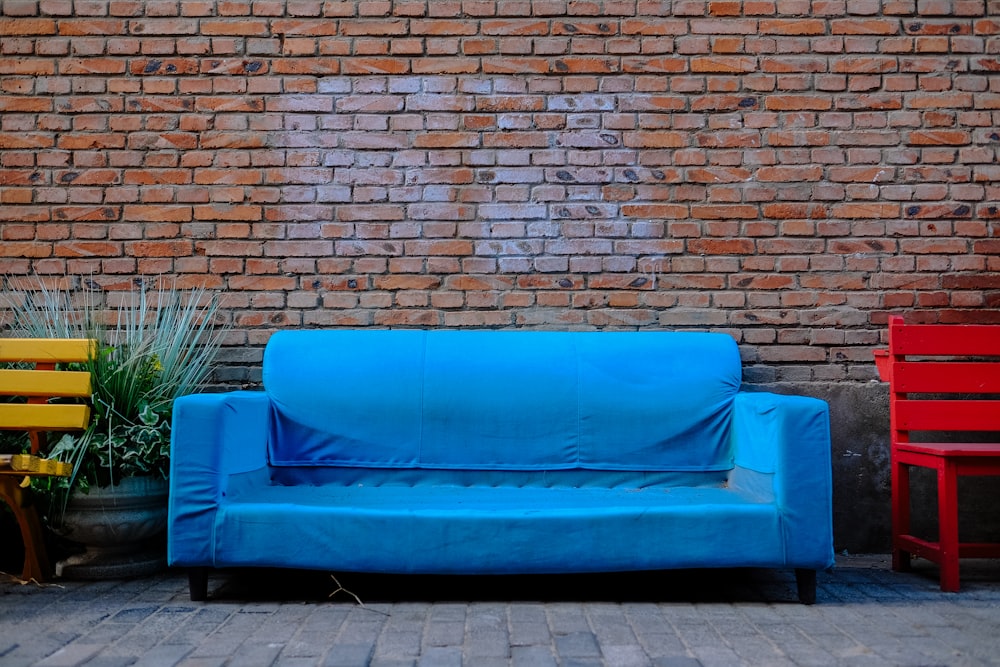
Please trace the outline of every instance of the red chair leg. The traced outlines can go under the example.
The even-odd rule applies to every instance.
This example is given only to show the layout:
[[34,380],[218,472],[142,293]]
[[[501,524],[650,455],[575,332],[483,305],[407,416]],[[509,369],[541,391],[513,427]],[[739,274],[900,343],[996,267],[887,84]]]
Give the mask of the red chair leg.
[[892,521],[892,567],[894,571],[910,571],[910,553],[901,549],[898,543],[898,536],[910,534],[910,501],[909,466],[893,461],[891,465]]
[[940,572],[941,590],[948,592],[957,592],[959,588],[959,533],[958,526],[957,469],[955,464],[950,458],[944,458],[938,469],[938,501],[939,541],[941,552]]

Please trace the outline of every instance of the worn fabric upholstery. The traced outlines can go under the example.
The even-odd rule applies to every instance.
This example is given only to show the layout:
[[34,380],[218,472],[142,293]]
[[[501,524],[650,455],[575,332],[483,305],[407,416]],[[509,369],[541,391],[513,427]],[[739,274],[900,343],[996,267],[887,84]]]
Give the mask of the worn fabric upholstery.
[[169,533],[169,562],[185,566],[272,566],[326,570],[413,573],[526,573],[611,571],[724,566],[827,568],[833,563],[829,424],[826,404],[816,399],[740,391],[741,367],[737,346],[728,335],[684,332],[573,332],[450,330],[333,330],[278,332],[271,338],[264,355],[264,391],[189,396],[175,402]]

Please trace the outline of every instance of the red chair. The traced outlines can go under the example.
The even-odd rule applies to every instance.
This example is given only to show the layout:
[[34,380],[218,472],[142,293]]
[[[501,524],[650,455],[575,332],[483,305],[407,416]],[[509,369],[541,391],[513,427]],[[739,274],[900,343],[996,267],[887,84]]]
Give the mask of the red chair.
[[[1000,326],[905,324],[902,317],[894,316],[889,320],[889,350],[876,350],[876,362],[881,379],[890,383],[893,570],[908,571],[911,556],[924,557],[940,566],[941,591],[959,591],[959,558],[1000,558],[1000,543],[968,543],[959,541],[957,481],[960,476],[1000,475],[1000,442],[911,442],[911,435],[918,432],[1000,432]],[[936,542],[911,535],[910,469],[913,465],[933,469],[937,475],[939,536]]]

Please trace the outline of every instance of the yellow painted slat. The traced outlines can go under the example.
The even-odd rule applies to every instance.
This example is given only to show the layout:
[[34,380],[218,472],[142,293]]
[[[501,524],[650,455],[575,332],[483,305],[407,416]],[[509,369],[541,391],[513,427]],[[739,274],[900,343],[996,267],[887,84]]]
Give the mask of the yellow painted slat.
[[9,462],[10,467],[12,471],[36,475],[63,476],[69,476],[72,472],[72,466],[68,463],[63,462],[52,459],[47,459],[32,455],[22,454],[11,456]]
[[91,395],[91,374],[86,371],[52,371],[0,369],[0,395],[12,396],[87,397]]
[[84,428],[88,425],[90,409],[85,405],[41,404],[0,404],[0,430],[75,430]]
[[0,338],[0,362],[85,362],[92,356],[95,345],[94,340],[84,339],[44,339],[22,338]]

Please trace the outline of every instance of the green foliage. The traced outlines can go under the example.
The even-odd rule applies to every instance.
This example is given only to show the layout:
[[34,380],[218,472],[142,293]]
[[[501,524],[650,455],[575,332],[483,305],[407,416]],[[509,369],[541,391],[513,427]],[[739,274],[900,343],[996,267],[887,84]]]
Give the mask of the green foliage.
[[169,467],[170,425],[174,398],[200,390],[210,376],[226,328],[215,326],[219,302],[201,289],[182,292],[175,287],[126,293],[118,309],[102,310],[96,307],[93,292],[49,290],[40,285],[32,291],[11,289],[3,294],[13,317],[12,335],[33,337],[90,338],[97,340],[97,354],[81,367],[90,371],[92,379],[92,419],[89,428],[81,434],[65,434],[48,454],[74,464],[74,474],[66,486],[85,489],[94,484],[105,486],[127,476],[151,475],[166,478]]

